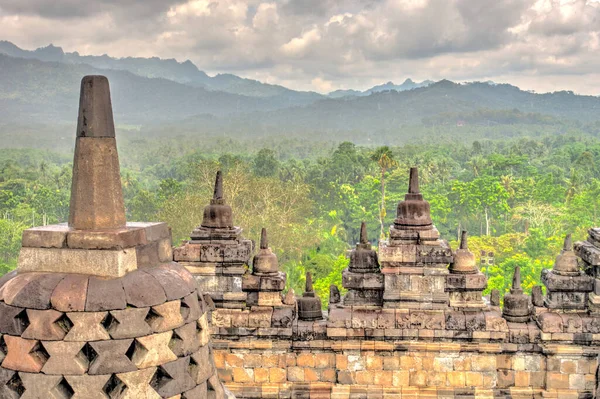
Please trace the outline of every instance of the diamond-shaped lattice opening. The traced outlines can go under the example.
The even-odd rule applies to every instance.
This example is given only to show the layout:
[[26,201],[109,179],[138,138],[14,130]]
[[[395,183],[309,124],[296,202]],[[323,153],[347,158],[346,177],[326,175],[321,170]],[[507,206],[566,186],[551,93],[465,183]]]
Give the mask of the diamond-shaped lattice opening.
[[31,356],[38,359],[39,360],[41,364],[45,364],[49,358],[50,356],[48,352],[46,350],[41,342],[37,342],[36,344],[30,352]]
[[86,343],[81,350],[81,352],[90,364],[98,357],[98,354],[94,349],[89,343]]
[[107,313],[106,317],[102,320],[101,324],[105,329],[105,330],[110,332],[112,328],[113,329],[116,328],[119,323],[117,319],[113,317],[111,313]]
[[173,379],[166,371],[162,366],[159,366],[153,376],[151,380],[150,385],[154,390],[158,392],[165,384],[173,380]]
[[198,362],[195,361],[193,357],[188,358],[190,359],[188,366],[188,372],[191,377],[195,380],[198,375],[199,371],[199,366]]
[[26,310],[23,310],[17,314],[14,318],[15,325],[19,327],[18,329],[21,331],[25,331],[30,324],[30,323]]
[[60,382],[58,384],[53,390],[54,397],[62,399],[69,399],[73,397],[75,393],[74,391],[65,378],[62,378]]
[[134,355],[135,357],[137,353],[143,356],[146,352],[147,354],[147,349],[136,340],[133,340],[133,341],[129,347],[125,354],[128,359],[132,361],[133,361]]
[[151,327],[154,328],[155,325],[159,323],[162,318],[163,320],[163,316],[162,316],[153,309],[155,308],[150,308],[149,312],[148,313],[145,318],[145,322]]
[[5,355],[7,354],[8,350],[6,343],[4,339],[4,336],[0,336],[0,351],[1,355]]
[[183,343],[183,339],[177,332],[177,330],[174,330],[171,338],[168,345],[170,350],[174,351],[176,348],[181,347]]
[[54,323],[57,325],[63,330],[67,333],[70,331],[74,324],[73,323],[68,317],[65,313]]
[[114,373],[104,386],[102,391],[110,398],[119,398],[123,397],[125,392],[127,388],[125,384],[121,380],[120,381]]
[[187,321],[190,314],[191,310],[190,306],[184,301],[182,300],[181,302],[180,311],[182,318]]
[[20,397],[22,396],[25,391],[22,381],[18,374],[18,373],[15,372],[11,379],[6,383],[6,387],[11,391],[15,392]]

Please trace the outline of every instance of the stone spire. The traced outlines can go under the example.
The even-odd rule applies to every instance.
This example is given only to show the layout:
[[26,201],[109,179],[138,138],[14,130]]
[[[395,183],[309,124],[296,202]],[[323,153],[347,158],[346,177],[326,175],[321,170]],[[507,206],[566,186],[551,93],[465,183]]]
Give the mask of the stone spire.
[[261,233],[260,247],[259,252],[255,256],[253,262],[253,274],[258,275],[276,274],[279,272],[277,256],[271,250],[268,245],[267,232],[266,228],[262,228]]
[[520,266],[517,266],[514,271],[512,283],[512,286],[509,293],[504,296],[504,300],[503,317],[510,322],[518,322],[523,323],[529,321],[532,309],[532,304],[530,296],[524,294],[521,285],[521,281]]
[[69,226],[77,230],[95,230],[118,229],[125,227],[125,211],[121,185],[119,161],[117,151],[109,85],[108,80],[103,76],[87,76],[82,79],[81,85],[79,111],[74,159],[69,221]]
[[0,334],[5,344],[0,372],[0,398],[36,397],[41,398],[116,398],[126,392],[137,397],[152,398],[180,397],[184,398],[211,397],[225,399],[227,390],[219,382],[209,346],[210,334],[206,309],[201,305],[195,279],[186,269],[172,262],[170,230],[165,223],[126,223],[119,177],[119,167],[107,78],[99,76],[83,77],[73,171],[73,182],[69,223],[28,229],[24,233],[17,272],[2,277],[0,292],[11,292],[0,300]]
[[351,251],[349,264],[347,269],[342,272],[342,284],[348,291],[344,298],[344,305],[369,305],[380,306],[382,303],[382,296],[384,285],[384,278],[381,273],[377,253],[372,248],[368,240],[367,234],[366,223],[362,221],[360,232],[360,239],[355,248]]
[[233,228],[233,221],[232,210],[230,206],[226,204],[223,193],[223,183],[221,171],[217,171],[216,176],[213,198],[210,202],[210,204],[205,207],[204,211],[203,220],[201,226],[206,228],[221,229],[228,229]]
[[313,289],[312,276],[310,272],[306,272],[306,280],[305,291],[301,298],[297,298],[298,310],[298,316],[299,320],[317,320],[322,319],[321,300],[316,294]]
[[547,295],[544,300],[545,306],[551,309],[585,309],[588,302],[588,296],[593,290],[594,281],[593,277],[589,276],[583,272],[580,267],[578,258],[573,249],[571,234],[567,234],[565,238],[563,248],[557,257],[554,266],[552,270],[543,269],[541,278],[547,289]]
[[414,167],[410,169],[408,193],[405,195],[405,199],[398,204],[397,211],[397,217],[394,223],[395,227],[401,229],[408,229],[427,230],[433,228],[430,213],[430,206],[428,202],[424,200],[422,195],[419,190],[418,169]]
[[475,256],[468,248],[467,239],[467,231],[463,230],[461,236],[460,244],[454,255],[454,262],[449,266],[450,273],[465,274],[473,274],[479,271],[477,267]]

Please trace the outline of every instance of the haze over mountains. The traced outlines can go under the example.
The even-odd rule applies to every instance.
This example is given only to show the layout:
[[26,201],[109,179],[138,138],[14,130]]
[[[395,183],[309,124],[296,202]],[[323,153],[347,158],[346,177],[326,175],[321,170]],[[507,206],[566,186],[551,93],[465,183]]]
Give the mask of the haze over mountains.
[[9,42],[0,42],[0,125],[32,123],[73,123],[77,110],[80,78],[87,74],[104,74],[110,79],[116,123],[122,125],[144,126],[154,132],[169,135],[182,131],[192,134],[218,134],[224,132],[239,136],[302,134],[316,136],[325,134],[337,139],[344,139],[349,131],[356,137],[369,137],[381,132],[393,138],[395,132],[407,126],[518,124],[554,124],[569,121],[575,123],[594,123],[600,119],[600,97],[582,96],[569,92],[538,94],[521,90],[513,85],[475,82],[459,84],[445,80],[417,82],[408,79],[399,85],[389,82],[364,91],[340,90],[324,95],[313,92],[301,92],[229,74],[210,76],[189,61],[181,62],[156,58],[115,58],[108,56],[82,56],[76,52],[68,53],[52,45],[32,51],[24,50]]

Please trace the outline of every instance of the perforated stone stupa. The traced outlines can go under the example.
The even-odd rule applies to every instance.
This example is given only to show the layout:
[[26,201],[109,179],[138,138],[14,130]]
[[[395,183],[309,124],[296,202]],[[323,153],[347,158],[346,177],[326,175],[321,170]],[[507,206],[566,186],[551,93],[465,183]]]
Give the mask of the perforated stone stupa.
[[108,81],[103,76],[85,76],[82,81],[74,161],[69,223],[26,230],[17,270],[4,276],[0,281],[0,399],[77,399],[224,398],[230,396],[219,381],[213,361],[206,307],[199,297],[195,280],[185,268],[172,262],[170,230],[165,223],[126,223]]

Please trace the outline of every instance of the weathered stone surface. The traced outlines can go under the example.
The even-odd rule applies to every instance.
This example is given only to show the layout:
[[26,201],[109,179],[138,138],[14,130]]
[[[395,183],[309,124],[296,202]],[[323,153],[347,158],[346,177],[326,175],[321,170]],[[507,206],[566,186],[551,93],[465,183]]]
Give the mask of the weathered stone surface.
[[27,277],[22,277],[27,282],[17,291],[10,291],[20,280],[20,274],[8,282],[4,294],[4,299],[6,303],[14,306],[33,309],[49,309],[51,305],[50,299],[54,290],[59,283],[66,275],[59,273],[35,273],[31,278]]
[[100,375],[92,376],[88,375],[84,376],[72,375],[68,375],[64,377],[73,390],[73,396],[69,399],[104,399],[108,398],[104,390],[105,387],[111,377],[110,375]]
[[15,371],[3,368],[0,367],[0,397],[4,399],[19,399],[21,396],[23,390],[24,392],[24,387],[22,386],[22,382],[17,372]]
[[200,316],[202,312],[200,306],[197,294],[193,293],[185,297],[181,301],[181,305],[180,312],[185,323],[195,322]]
[[169,343],[169,347],[174,354],[179,357],[187,356],[197,351],[200,345],[197,333],[197,320],[192,322],[174,330],[171,339]]
[[191,356],[190,363],[192,367],[190,373],[195,380],[199,384],[204,383],[216,374],[215,371],[215,366],[212,354],[208,345],[204,345],[196,353]]
[[141,270],[136,270],[126,275],[122,280],[126,298],[128,304],[135,307],[147,307],[157,305],[164,303],[167,299],[161,284],[157,281],[155,277]]
[[158,367],[151,384],[157,393],[158,392],[161,397],[172,397],[193,388],[196,384],[189,372],[190,358],[188,357],[183,357]]
[[100,311],[126,309],[127,305],[127,300],[123,286],[122,279],[108,279],[96,277],[89,277],[86,306],[86,312],[98,312]]
[[172,330],[162,333],[136,338],[135,343],[135,348],[131,357],[131,361],[136,365],[138,369],[161,365],[177,359],[177,356],[173,353],[169,347],[169,343],[173,334]]
[[23,247],[20,252],[18,266],[19,272],[54,272],[78,274],[90,274],[102,277],[122,277],[127,273],[137,268],[137,259],[135,249],[115,250],[92,250],[61,248],[35,248]]
[[21,399],[69,399],[71,396],[69,391],[71,387],[66,382],[62,376],[47,375],[39,374],[19,373],[19,376],[22,381],[24,389]]
[[181,311],[181,301],[176,300],[152,307],[146,317],[146,321],[151,327],[154,332],[160,332],[169,331],[184,325],[184,320]]
[[13,370],[35,373],[39,373],[46,362],[48,357],[43,347],[39,341],[33,340],[28,340],[18,337],[4,335],[3,337],[7,347],[7,353],[2,363],[2,367]]
[[[168,265],[163,265],[156,267],[148,268],[144,269],[145,272],[152,275],[162,286],[167,298],[167,301],[170,301],[182,298],[194,291],[194,288],[190,286],[190,280],[184,280],[181,275],[181,271],[177,272],[172,267],[173,263]],[[193,282],[194,286],[195,288],[195,282]]]
[[87,342],[103,340],[108,340],[111,338],[109,334],[106,330],[103,323],[109,314],[106,312],[74,312],[72,313],[67,313],[67,317],[72,323],[70,330],[64,338],[65,341],[76,341]]
[[27,309],[27,318],[29,321],[29,325],[22,334],[22,338],[49,341],[63,340],[70,328],[70,321],[65,318],[65,314],[52,309],[46,310],[41,310]]
[[67,233],[67,247],[75,249],[89,249],[93,250],[100,249],[105,249],[107,250],[131,248],[140,245],[144,245],[148,242],[146,238],[145,229],[137,227],[132,227],[128,225],[123,228],[97,231],[85,230],[73,230]]
[[87,298],[87,294],[89,275],[73,274],[67,274],[65,278],[58,283],[52,294],[50,302],[53,308],[62,312],[67,312],[84,311]]
[[153,367],[136,371],[116,374],[118,381],[114,388],[110,391],[111,397],[117,397],[120,399],[160,399],[161,397],[150,385],[157,368]]
[[133,343],[133,339],[126,339],[122,340],[113,340],[89,342],[88,344],[94,352],[89,351],[88,356],[90,362],[88,370],[88,374],[93,375],[102,375],[114,373],[123,373],[137,370],[136,366],[130,357],[129,352]]
[[291,327],[294,319],[294,308],[290,306],[286,306],[284,307],[277,307],[273,309],[271,324],[272,327],[277,327],[286,328]]
[[54,225],[29,228],[23,231],[22,242],[22,247],[47,248],[61,248],[66,246],[66,241],[67,233],[71,230],[66,223]]
[[0,302],[0,333],[5,334],[20,336],[23,332],[28,327],[29,323],[28,317],[25,309],[8,305],[3,302]]
[[89,361],[82,349],[87,344],[84,342],[74,342],[55,341],[51,342],[44,342],[44,347],[50,356],[41,371],[45,374],[64,375],[83,375],[87,370],[89,365]]
[[126,308],[128,309],[111,311],[110,314],[109,319],[104,322],[107,331],[113,339],[121,339],[132,338],[152,334],[153,330],[146,321],[146,318],[150,310],[149,308]]

